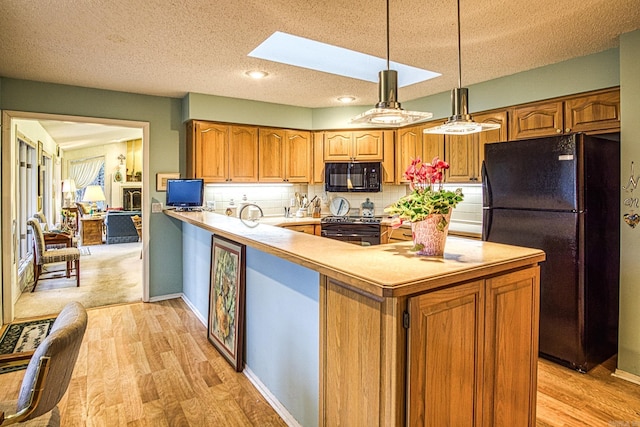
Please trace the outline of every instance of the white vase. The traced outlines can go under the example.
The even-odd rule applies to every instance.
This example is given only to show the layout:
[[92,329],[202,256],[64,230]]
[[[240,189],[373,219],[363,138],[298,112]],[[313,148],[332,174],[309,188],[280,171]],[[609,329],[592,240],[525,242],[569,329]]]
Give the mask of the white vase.
[[[432,214],[423,220],[412,223],[412,236],[415,250],[417,255],[432,256],[443,256],[451,214],[451,209],[448,214]],[[444,217],[446,225],[439,230],[438,225]]]

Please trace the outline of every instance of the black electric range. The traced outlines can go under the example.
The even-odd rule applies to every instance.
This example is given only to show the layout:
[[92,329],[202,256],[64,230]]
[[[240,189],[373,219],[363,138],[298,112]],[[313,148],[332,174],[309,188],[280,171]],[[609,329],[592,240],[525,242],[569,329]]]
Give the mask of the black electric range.
[[321,235],[330,238],[364,246],[368,246],[380,244],[381,217],[328,216],[321,219]]

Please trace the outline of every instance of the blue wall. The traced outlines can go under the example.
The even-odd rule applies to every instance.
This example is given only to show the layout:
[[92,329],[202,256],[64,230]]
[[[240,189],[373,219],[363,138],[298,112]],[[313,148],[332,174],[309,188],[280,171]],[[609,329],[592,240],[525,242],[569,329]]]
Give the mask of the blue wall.
[[[318,421],[319,381],[319,273],[257,250],[246,247],[246,287],[245,356],[246,366],[302,426],[316,426]],[[201,319],[208,320],[211,255],[211,233],[184,222],[182,244],[184,256],[184,295],[198,312]]]
[[251,248],[247,248],[246,351],[246,363],[250,368],[303,427],[316,426],[318,422],[319,380],[319,273]]
[[183,265],[183,288],[182,292],[196,310],[202,319],[206,322],[208,318],[211,256],[212,233],[195,226],[172,219],[174,223],[182,224],[182,249],[184,256],[182,261]]

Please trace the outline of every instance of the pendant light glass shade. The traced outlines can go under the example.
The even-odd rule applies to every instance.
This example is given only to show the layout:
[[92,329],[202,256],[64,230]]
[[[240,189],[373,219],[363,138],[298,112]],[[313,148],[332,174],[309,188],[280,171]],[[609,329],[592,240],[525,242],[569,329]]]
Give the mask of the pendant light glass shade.
[[476,133],[500,128],[500,124],[488,123],[480,123],[474,122],[470,114],[468,114],[468,88],[454,88],[451,92],[452,108],[453,114],[444,124],[436,127],[425,129],[423,133],[438,134],[449,134],[456,135]]
[[362,124],[392,126],[402,126],[430,119],[433,115],[428,112],[424,112],[408,111],[401,108],[401,104],[397,100],[398,85],[397,82],[397,71],[389,69],[389,0],[387,2],[387,69],[379,72],[379,101],[374,108],[367,111],[351,119],[350,123],[355,124]]
[[353,123],[393,126],[400,126],[421,121],[426,120],[432,117],[432,113],[424,112],[408,111],[401,108],[401,104],[397,100],[397,72],[394,70],[384,70],[379,72],[379,101],[374,108],[367,111],[353,118],[350,123]]
[[461,54],[460,31],[460,0],[457,0],[458,57],[458,87],[453,89],[451,93],[452,114],[447,121],[442,125],[430,128],[424,130],[424,133],[437,134],[444,134],[459,135],[476,133],[500,128],[500,124],[486,123],[475,123],[468,111],[468,88],[463,88],[461,84],[462,79],[461,74]]

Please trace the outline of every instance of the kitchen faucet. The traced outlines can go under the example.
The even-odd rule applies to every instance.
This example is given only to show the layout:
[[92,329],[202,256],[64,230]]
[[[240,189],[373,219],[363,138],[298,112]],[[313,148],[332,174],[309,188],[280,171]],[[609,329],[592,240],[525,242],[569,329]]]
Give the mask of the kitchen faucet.
[[[255,207],[259,210],[260,214],[260,217],[264,217],[264,214],[262,208],[258,205],[254,203],[247,203],[243,205],[238,213],[238,218],[242,219],[242,214],[246,207],[253,206]],[[250,218],[251,220],[255,221],[258,219],[256,218]]]

